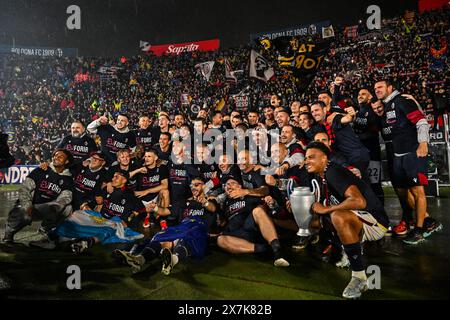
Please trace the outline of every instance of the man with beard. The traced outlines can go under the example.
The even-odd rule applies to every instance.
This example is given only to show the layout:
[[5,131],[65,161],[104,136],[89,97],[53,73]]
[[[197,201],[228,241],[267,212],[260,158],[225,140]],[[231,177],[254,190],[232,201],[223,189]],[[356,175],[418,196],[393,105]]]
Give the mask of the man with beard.
[[143,225],[144,228],[150,228],[150,217],[152,213],[157,218],[169,215],[170,213],[168,209],[170,203],[168,186],[169,188],[169,181],[168,183],[169,173],[166,165],[158,164],[158,156],[156,150],[151,149],[145,152],[144,157],[144,167],[138,169],[134,171],[130,172],[130,177],[135,177],[136,183],[136,189],[135,194],[142,202],[145,206],[148,213],[144,220]]
[[19,197],[14,207],[9,213],[5,229],[3,240],[5,242],[13,242],[15,234],[26,226],[31,224],[33,215],[36,215],[39,211],[43,216],[43,220],[39,232],[45,237],[38,241],[33,241],[29,244],[47,249],[54,249],[56,246],[56,238],[54,235],[54,230],[72,211],[71,207],[73,182],[72,177],[68,168],[73,160],[72,154],[67,149],[56,149],[53,153],[51,163],[47,169],[37,168],[30,173],[23,183],[19,191]]
[[386,233],[389,222],[383,206],[369,186],[346,169],[329,161],[330,150],[324,144],[313,141],[307,148],[305,162],[308,173],[317,175],[321,182],[320,190],[321,198],[310,207],[313,213],[330,220],[339,237],[340,241],[349,260],[352,271],[352,276],[351,280],[343,292],[343,297],[351,299],[359,298],[363,292],[368,289],[366,274],[362,259],[362,248],[361,243],[365,241],[376,241],[382,239]]
[[379,198],[384,205],[384,194],[381,183],[381,175],[382,171],[381,162],[381,149],[379,139],[379,117],[373,112],[371,104],[372,96],[370,92],[364,88],[358,92],[358,98],[359,109],[353,121],[353,130],[358,136],[362,144],[369,150],[370,160],[367,174],[372,188]]
[[276,174],[283,175],[285,171],[292,167],[302,164],[304,159],[304,151],[299,142],[296,138],[296,134],[294,132],[294,127],[290,125],[287,125],[282,128],[280,138],[280,142],[284,144],[288,150],[288,156],[282,164],[277,169]]
[[89,124],[87,130],[93,134],[98,134],[100,137],[101,145],[101,149],[105,154],[107,158],[107,164],[109,165],[116,160],[117,151],[127,148],[133,150],[136,145],[136,138],[134,132],[131,132],[128,127],[129,121],[128,116],[124,114],[120,114],[117,118],[117,123],[113,126],[108,123],[108,117],[103,116]]
[[192,180],[190,187],[192,195],[188,200],[183,207],[183,220],[179,225],[170,227],[163,231],[158,233],[151,239],[145,241],[139,245],[135,245],[130,252],[119,250],[115,250],[113,254],[120,261],[131,267],[133,274],[141,271],[144,265],[159,257],[162,259],[162,265],[161,272],[165,275],[169,275],[172,269],[180,262],[185,260],[190,257],[200,259],[205,256],[208,245],[208,235],[212,226],[215,224],[215,213],[218,207],[217,203],[213,200],[208,200],[204,192],[205,183],[201,178],[197,177]]
[[270,105],[271,106],[268,106],[264,107],[263,111],[264,115],[264,124],[266,127],[268,131],[273,130],[277,128],[277,124],[275,120],[274,111],[274,107]]
[[279,267],[288,267],[289,263],[282,257],[281,246],[273,223],[263,208],[264,202],[258,197],[253,197],[242,192],[242,181],[237,177],[228,174],[225,185],[225,191],[228,198],[225,203],[223,214],[219,215],[223,230],[217,239],[217,243],[220,248],[227,252],[235,254],[256,253],[261,253],[266,252],[270,247],[274,256],[274,266]]
[[385,105],[385,109],[384,116],[387,122],[392,125],[392,143],[394,155],[393,164],[393,180],[403,198],[407,198],[408,192],[411,192],[414,202],[413,206],[415,210],[416,218],[416,223],[415,228],[408,233],[407,237],[403,241],[404,243],[414,245],[421,243],[433,233],[442,229],[442,224],[427,214],[427,203],[424,186],[428,185],[427,170],[428,143],[429,141],[429,126],[424,114],[416,100],[412,96],[400,94],[394,87],[389,80],[381,80],[376,82],[374,87],[377,98],[383,101]]
[[265,182],[264,177],[261,173],[261,169],[257,167],[249,150],[243,150],[238,153],[238,158],[237,160],[239,168],[241,172],[242,179],[241,188],[237,189],[232,195],[233,198],[238,198],[246,196],[258,197],[260,198],[269,195],[269,190]]
[[57,148],[65,149],[69,151],[73,156],[74,160],[74,164],[83,162],[85,160],[89,157],[91,153],[97,151],[97,146],[94,140],[86,133],[84,125],[81,121],[74,121],[71,125],[71,135],[66,136],[61,140],[57,146]]
[[359,170],[364,180],[368,182],[367,171],[370,159],[369,152],[361,142],[349,124],[353,121],[354,115],[352,114],[344,114],[336,112],[331,113],[327,111],[326,105],[320,101],[316,101],[311,106],[311,112],[316,122],[324,125],[330,140],[333,150],[341,152],[346,158],[349,164]]
[[[139,166],[136,158],[131,158],[131,153],[129,149],[122,149],[117,152],[117,160],[111,165],[107,171],[113,173],[119,170],[122,170],[130,173],[138,168]],[[128,177],[126,187],[130,190],[134,190],[136,186],[136,180]],[[112,178],[111,173],[107,178],[107,186],[111,192],[111,182],[110,182]]]

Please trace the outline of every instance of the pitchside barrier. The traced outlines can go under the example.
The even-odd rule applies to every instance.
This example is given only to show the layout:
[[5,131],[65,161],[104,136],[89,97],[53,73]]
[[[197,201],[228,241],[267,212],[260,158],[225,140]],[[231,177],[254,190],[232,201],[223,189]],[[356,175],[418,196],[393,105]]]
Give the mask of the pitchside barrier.
[[21,165],[17,166],[12,166],[6,169],[4,169],[0,170],[0,185],[17,185],[23,183],[23,182],[30,172],[32,172],[35,168],[39,167],[36,165]]

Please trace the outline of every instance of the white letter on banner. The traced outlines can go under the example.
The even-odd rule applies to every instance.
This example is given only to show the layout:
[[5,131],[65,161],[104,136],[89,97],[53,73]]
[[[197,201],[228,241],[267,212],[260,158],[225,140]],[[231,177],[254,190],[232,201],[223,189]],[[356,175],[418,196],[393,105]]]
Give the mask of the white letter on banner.
[[81,28],[81,10],[79,6],[75,5],[69,5],[71,6],[67,7],[66,13],[71,15],[67,18],[66,23],[66,25],[69,30],[73,30],[75,29],[80,30]]

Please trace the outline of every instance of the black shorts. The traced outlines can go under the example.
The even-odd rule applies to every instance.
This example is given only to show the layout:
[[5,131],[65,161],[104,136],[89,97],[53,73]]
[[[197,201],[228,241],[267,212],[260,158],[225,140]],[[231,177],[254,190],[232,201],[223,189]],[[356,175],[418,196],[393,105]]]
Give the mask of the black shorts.
[[221,235],[227,236],[231,236],[239,238],[244,239],[252,243],[264,243],[266,242],[262,236],[260,232],[259,228],[254,219],[251,213],[247,215],[240,214],[232,218],[228,223],[225,228]]
[[411,152],[403,156],[394,156],[393,162],[392,179],[392,183],[395,187],[402,188],[409,188],[417,186],[428,186],[428,157],[424,157],[418,158],[415,152]]

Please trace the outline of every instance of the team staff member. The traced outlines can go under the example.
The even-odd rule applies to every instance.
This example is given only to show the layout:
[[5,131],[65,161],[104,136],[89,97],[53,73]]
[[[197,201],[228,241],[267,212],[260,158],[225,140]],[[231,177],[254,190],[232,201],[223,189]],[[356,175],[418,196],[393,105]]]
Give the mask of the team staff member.
[[394,155],[393,166],[393,180],[403,198],[407,198],[408,191],[411,191],[414,201],[414,207],[416,215],[416,227],[408,233],[407,237],[403,241],[408,244],[418,244],[422,242],[433,233],[442,229],[442,224],[429,216],[427,212],[427,203],[424,186],[428,185],[427,170],[427,164],[429,133],[429,128],[428,123],[418,103],[412,96],[406,95],[401,95],[399,91],[395,90],[389,80],[383,80],[375,83],[375,92],[378,99],[383,100],[385,107],[384,117],[386,118],[386,122],[392,125],[392,142]]
[[56,148],[67,149],[73,156],[74,160],[74,164],[79,163],[85,160],[89,157],[91,153],[97,151],[97,146],[94,140],[89,136],[85,130],[84,124],[80,121],[74,121],[71,125],[71,135],[66,136],[60,141]]

